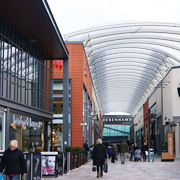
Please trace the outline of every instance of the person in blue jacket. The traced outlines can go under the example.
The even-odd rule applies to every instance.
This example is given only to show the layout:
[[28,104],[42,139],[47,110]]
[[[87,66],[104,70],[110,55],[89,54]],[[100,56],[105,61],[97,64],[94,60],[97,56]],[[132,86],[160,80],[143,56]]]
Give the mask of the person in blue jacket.
[[108,145],[107,151],[109,159],[111,158],[112,150],[113,149],[109,146]]

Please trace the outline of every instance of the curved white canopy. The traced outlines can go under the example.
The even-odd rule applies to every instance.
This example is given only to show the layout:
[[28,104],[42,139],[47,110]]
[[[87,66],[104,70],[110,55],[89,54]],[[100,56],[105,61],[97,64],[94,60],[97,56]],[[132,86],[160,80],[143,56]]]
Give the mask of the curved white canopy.
[[103,114],[114,111],[124,112],[135,115],[142,106],[154,89],[159,83],[171,68],[171,67],[180,65],[180,24],[154,23],[132,23],[130,24],[118,24],[96,27],[78,31],[65,35],[65,41],[83,41],[84,46],[93,82],[95,92],[100,109]]

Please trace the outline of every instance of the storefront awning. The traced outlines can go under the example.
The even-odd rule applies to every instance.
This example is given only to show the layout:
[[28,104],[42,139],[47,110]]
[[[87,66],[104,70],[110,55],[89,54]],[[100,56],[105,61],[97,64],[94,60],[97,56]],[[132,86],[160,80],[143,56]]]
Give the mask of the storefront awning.
[[30,39],[30,41],[34,43],[46,53],[48,57],[46,58],[51,59],[68,59],[68,52],[61,35],[52,14],[50,9],[46,0],[6,0],[0,2],[0,15],[6,18],[8,22],[12,24],[18,28],[24,35]]

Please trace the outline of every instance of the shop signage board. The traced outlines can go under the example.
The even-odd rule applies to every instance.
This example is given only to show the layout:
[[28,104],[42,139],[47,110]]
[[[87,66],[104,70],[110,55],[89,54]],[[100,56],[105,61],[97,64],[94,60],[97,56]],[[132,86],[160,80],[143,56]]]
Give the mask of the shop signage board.
[[40,121],[31,121],[33,120],[29,117],[19,115],[15,114],[13,114],[13,123],[14,125],[23,126],[31,127],[36,128],[41,128],[42,126],[42,122]]
[[132,116],[122,115],[106,115],[102,117],[103,124],[124,124],[131,125],[133,122],[133,118]]
[[173,145],[173,133],[168,133],[167,136],[167,144],[168,148],[167,146],[168,151],[166,152],[162,152],[161,155],[161,161],[174,161]]

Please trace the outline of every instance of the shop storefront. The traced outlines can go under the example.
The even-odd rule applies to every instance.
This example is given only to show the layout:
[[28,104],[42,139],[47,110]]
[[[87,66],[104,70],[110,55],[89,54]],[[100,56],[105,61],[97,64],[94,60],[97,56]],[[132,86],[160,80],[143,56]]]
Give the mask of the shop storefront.
[[[0,20],[2,25],[0,37],[1,41],[1,50],[0,77],[0,120],[1,126],[0,149],[4,151],[8,147],[9,141],[13,139],[17,139],[19,143],[19,148],[24,152],[35,152],[38,145],[44,150],[48,150],[47,143],[44,143],[47,138],[45,135],[48,131],[46,122],[52,120],[51,107],[51,99],[52,99],[50,94],[51,88],[49,85],[52,75],[52,71],[47,67],[51,62],[47,60],[44,60],[45,54],[41,50],[34,46],[34,55],[19,42],[23,40],[27,43],[26,45],[31,47],[31,44],[28,44],[28,39],[23,35],[15,28],[8,23],[5,19],[1,18]],[[47,80],[47,75],[49,77]]]
[[[49,131],[47,126],[49,119],[44,117],[29,113],[27,111],[23,111],[18,109],[14,109],[10,107],[5,106],[7,107],[0,106],[0,152],[2,152],[6,149],[7,149],[9,145],[9,141],[15,139],[18,141],[18,148],[22,150],[24,152],[36,152],[39,150],[48,150],[50,149],[47,143],[48,139],[48,131],[50,134],[50,128]],[[31,109],[29,109],[30,113]]]
[[149,101],[147,100],[145,104],[143,106],[143,110],[144,124],[144,142],[147,142],[148,147],[150,147],[150,129],[149,116],[149,112],[148,105]]
[[150,114],[150,119],[149,117],[150,121],[150,147],[153,148],[155,153],[157,152],[157,146],[156,148],[157,144],[157,124],[156,113],[157,109],[156,111],[157,107],[155,103],[152,107],[151,106],[149,110]]
[[140,128],[137,132],[136,130],[136,142],[139,147],[141,147],[143,145],[144,141],[144,131],[142,127],[141,130]]
[[[64,111],[62,107],[62,102],[64,99],[64,95],[62,92],[65,86],[63,85],[62,80],[64,76],[61,69],[58,65],[53,68],[53,128],[52,126],[53,132],[53,144],[55,150],[59,145],[61,150],[65,145],[70,145],[74,147],[80,146],[81,148],[83,145],[85,140],[89,140],[90,144],[93,138],[89,136],[92,131],[92,123],[90,115],[91,110],[92,94],[92,81],[90,73],[88,67],[84,49],[82,42],[65,42],[68,49],[69,53],[69,93],[67,97],[69,98],[68,108],[69,118],[64,117]],[[67,140],[62,145],[62,134],[67,136]],[[63,122],[63,132],[59,134],[59,130],[62,126]],[[64,68],[64,62],[63,64],[63,70]],[[65,128],[66,130],[67,133],[65,133]]]
[[0,17],[0,91],[0,151],[3,151],[9,147],[9,141],[13,139],[18,140],[19,148],[24,152],[36,152],[37,147],[41,150],[45,151],[50,150],[50,146],[48,142],[48,137],[51,137],[51,130],[47,124],[52,122],[52,85],[51,87],[52,79],[52,61],[45,59],[49,56],[45,52],[29,40],[23,33],[4,18]]
[[0,107],[0,152],[3,152],[5,149],[5,111],[4,113],[3,108]]
[[86,141],[87,139],[88,141],[89,142],[87,143],[92,144],[92,136],[91,138],[92,131],[92,127],[91,114],[90,116],[91,110],[91,102],[89,97],[88,94],[87,90],[85,86],[83,86],[83,126],[82,124],[83,128],[83,145]]
[[[62,151],[63,149],[63,80],[61,79],[53,79],[53,115],[52,134],[52,150],[55,151]],[[70,79],[69,84],[69,124],[68,122],[69,127],[68,138],[69,136],[68,143],[69,143],[68,146],[71,146],[71,130],[71,100],[72,86],[72,82]]]
[[14,139],[18,140],[19,144],[18,148],[19,147],[23,152],[36,152],[38,147],[42,147],[40,148],[44,149],[44,131],[43,127],[44,121],[28,116],[23,116],[19,114],[16,114],[11,112],[10,115],[10,129],[9,133],[10,139]]

